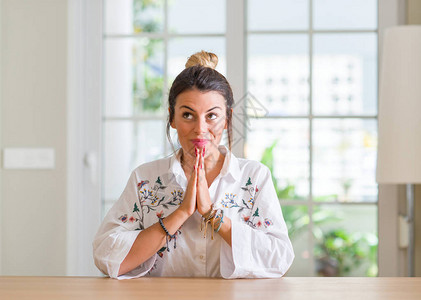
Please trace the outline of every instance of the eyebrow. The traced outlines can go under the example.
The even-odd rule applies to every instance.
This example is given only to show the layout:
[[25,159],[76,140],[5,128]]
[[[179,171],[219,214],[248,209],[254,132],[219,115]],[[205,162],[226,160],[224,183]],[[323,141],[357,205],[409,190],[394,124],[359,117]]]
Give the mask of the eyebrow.
[[[196,111],[194,110],[190,107],[185,105],[183,105],[179,108],[184,108],[182,107],[189,109],[194,112]],[[222,110],[222,108],[218,106],[216,106],[212,108],[207,111],[208,112],[212,110],[217,108]]]

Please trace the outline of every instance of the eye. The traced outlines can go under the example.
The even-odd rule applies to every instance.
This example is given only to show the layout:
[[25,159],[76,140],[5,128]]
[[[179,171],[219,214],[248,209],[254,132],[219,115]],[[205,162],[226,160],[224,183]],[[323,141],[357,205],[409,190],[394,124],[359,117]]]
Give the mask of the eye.
[[214,120],[218,117],[217,114],[213,113],[210,113],[208,116],[208,117],[210,120]]
[[183,118],[186,119],[192,119],[193,115],[192,117],[192,114],[188,112],[184,112],[182,115]]

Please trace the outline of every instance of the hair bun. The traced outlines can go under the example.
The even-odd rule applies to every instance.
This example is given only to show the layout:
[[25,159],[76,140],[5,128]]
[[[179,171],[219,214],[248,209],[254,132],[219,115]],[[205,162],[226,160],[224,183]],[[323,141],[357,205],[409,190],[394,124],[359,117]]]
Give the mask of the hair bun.
[[204,67],[208,67],[213,69],[217,66],[218,60],[218,58],[216,54],[202,50],[201,52],[198,52],[190,56],[187,61],[185,65],[186,68],[193,67],[191,66],[199,65]]

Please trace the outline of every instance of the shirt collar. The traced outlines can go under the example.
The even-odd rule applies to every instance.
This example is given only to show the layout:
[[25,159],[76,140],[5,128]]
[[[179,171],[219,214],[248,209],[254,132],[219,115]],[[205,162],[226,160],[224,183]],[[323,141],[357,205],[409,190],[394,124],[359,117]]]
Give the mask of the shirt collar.
[[169,171],[174,174],[176,178],[184,178],[186,181],[186,178],[179,159],[180,155],[180,149],[179,149],[171,156],[170,160],[170,164]]
[[232,152],[228,150],[229,149],[225,146],[222,145],[218,147],[219,150],[225,157],[224,163],[220,173],[221,177],[223,177],[227,175],[231,176],[234,180],[239,180],[240,178],[240,169],[238,160]]
[[[219,145],[218,149],[225,157],[223,165],[220,172],[221,177],[227,176],[231,176],[235,180],[239,180],[241,173],[238,158],[230,151],[229,151],[227,147],[223,145]],[[171,157],[169,170],[177,177],[182,178],[186,181],[186,177],[185,175],[179,159],[180,155],[180,148]]]

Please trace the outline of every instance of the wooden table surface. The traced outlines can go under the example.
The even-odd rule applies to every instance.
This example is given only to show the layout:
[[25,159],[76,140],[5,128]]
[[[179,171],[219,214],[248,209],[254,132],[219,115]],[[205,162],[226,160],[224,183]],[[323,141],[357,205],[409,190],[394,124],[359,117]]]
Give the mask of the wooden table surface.
[[234,299],[286,299],[290,300],[299,299],[364,299],[400,299],[404,300],[421,299],[421,278],[386,278],[355,278],[287,277],[279,279],[247,279],[233,280],[198,278],[143,278],[127,280],[118,280],[100,277],[12,277],[0,277],[0,299],[104,299],[163,299],[167,300],[190,299],[199,300],[213,299],[217,300]]

